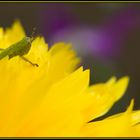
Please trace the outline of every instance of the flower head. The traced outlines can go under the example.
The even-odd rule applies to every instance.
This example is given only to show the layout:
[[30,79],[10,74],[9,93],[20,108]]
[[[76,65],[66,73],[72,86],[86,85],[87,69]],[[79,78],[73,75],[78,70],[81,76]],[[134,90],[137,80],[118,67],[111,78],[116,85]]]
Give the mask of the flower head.
[[[94,119],[105,114],[113,105],[117,101],[122,97],[127,87],[129,79],[128,77],[124,77],[118,80],[114,77],[105,83],[101,83],[89,86],[89,70],[83,70],[83,68],[76,69],[80,59],[76,57],[76,53],[72,50],[70,44],[60,43],[53,45],[50,50],[43,37],[37,37],[32,43],[30,51],[24,56],[29,60],[37,63],[40,67],[35,67],[24,61],[18,56],[9,59],[8,56],[0,60],[0,126],[0,136],[18,136],[23,137],[46,136],[63,136],[77,136],[81,137],[86,136],[90,136],[94,137],[99,136],[135,136],[139,135],[140,127],[138,124],[140,120],[140,111],[132,111],[134,102],[132,101],[126,112],[112,116],[104,120],[89,122]],[[3,49],[18,41],[26,35],[19,21],[16,21],[11,28],[4,30],[0,27],[0,43]]]

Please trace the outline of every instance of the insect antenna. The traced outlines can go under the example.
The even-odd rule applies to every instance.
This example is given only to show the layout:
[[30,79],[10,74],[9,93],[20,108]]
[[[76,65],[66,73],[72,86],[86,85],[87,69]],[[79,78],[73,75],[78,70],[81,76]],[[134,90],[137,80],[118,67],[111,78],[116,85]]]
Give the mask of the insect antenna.
[[34,35],[35,35],[36,28],[34,26],[31,36],[31,42],[35,39]]

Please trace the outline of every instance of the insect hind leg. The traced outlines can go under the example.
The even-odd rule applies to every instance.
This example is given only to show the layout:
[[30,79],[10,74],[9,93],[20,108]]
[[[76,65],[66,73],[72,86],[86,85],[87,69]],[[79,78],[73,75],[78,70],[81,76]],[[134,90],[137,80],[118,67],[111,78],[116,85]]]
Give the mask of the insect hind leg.
[[29,63],[34,66],[39,67],[39,65],[35,63],[33,63],[29,60],[23,56],[20,56],[23,60]]

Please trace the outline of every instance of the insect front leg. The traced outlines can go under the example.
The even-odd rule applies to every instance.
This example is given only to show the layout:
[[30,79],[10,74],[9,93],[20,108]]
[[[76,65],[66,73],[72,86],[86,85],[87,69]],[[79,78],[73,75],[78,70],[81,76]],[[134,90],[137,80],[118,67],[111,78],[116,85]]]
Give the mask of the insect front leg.
[[35,63],[33,63],[29,60],[23,56],[20,56],[23,60],[29,63],[34,66],[38,67],[39,65]]

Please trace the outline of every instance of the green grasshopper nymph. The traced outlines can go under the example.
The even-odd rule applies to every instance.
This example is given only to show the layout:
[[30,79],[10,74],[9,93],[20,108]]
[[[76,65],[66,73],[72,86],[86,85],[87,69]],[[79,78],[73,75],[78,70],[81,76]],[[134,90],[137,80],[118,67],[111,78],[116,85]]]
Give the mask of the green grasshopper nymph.
[[23,56],[28,53],[31,47],[31,44],[33,40],[33,37],[24,37],[23,39],[18,42],[14,44],[13,44],[7,48],[5,49],[0,49],[1,51],[0,56],[0,60],[6,56],[10,57],[9,58],[9,59],[16,56],[20,56],[23,60],[29,63],[34,66],[38,67],[38,64],[34,63],[33,63]]

